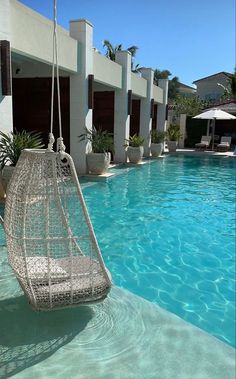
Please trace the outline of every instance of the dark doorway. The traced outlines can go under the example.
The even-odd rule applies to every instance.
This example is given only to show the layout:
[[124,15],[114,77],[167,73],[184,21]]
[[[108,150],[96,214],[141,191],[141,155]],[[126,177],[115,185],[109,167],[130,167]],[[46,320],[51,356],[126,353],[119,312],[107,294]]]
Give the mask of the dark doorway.
[[152,130],[154,129],[158,129],[157,120],[157,114],[158,108],[157,104],[154,104],[154,115],[152,121]]
[[[27,131],[34,131],[41,132],[46,147],[48,143],[48,135],[50,130],[51,98],[51,78],[12,78],[13,96],[13,127],[18,131],[26,130]],[[61,116],[62,120],[62,132],[67,153],[70,149],[70,111],[69,78],[60,77]],[[53,132],[55,139],[59,136],[58,119],[57,92],[55,82],[54,109],[54,120],[53,124],[54,128]]]
[[195,147],[195,144],[201,141],[201,136],[206,135],[207,129],[207,120],[203,119],[193,119],[192,116],[187,116],[186,123],[186,130],[185,147]]
[[102,92],[94,92],[94,99],[93,120],[93,124],[96,128],[97,129],[106,130],[111,133],[115,132],[114,131],[114,98],[115,94],[114,91],[106,91]]
[[130,117],[130,135],[132,136],[135,134],[139,135],[140,127],[140,100],[132,100],[132,113]]

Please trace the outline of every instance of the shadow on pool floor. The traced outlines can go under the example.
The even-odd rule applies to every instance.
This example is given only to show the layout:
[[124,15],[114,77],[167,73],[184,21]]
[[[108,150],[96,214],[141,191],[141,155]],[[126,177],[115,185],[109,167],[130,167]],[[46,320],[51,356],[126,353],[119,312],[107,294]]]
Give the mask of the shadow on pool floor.
[[114,286],[109,297],[101,304],[51,312],[36,313],[32,311],[24,297],[18,296],[0,301],[0,323],[1,327],[0,350],[0,378],[14,377],[25,379],[34,377],[38,379],[54,378],[115,379],[144,379],[148,378],[173,379],[234,379],[234,349],[213,337],[157,306],[120,288]]

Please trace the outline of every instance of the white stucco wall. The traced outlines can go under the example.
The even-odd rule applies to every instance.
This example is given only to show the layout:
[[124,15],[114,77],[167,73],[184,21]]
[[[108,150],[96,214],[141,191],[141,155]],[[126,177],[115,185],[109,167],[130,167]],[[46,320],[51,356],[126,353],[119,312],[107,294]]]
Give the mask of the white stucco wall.
[[114,145],[115,151],[114,158],[115,162],[126,162],[126,152],[124,146],[125,141],[129,138],[130,126],[130,115],[128,115],[128,92],[131,88],[131,56],[130,52],[126,51],[116,51],[116,62],[122,66],[122,89],[116,89],[115,94],[114,119]]
[[86,128],[90,130],[92,129],[92,109],[88,109],[88,75],[93,74],[93,52],[92,48],[93,40],[93,26],[89,21],[82,19],[70,20],[70,35],[78,41],[78,45],[81,53],[82,58],[78,72],[74,75],[70,75],[70,140],[71,154],[75,164],[76,170],[80,173],[86,173],[87,168],[86,163],[86,153],[91,151],[91,144],[87,141],[80,142],[78,136],[84,133]]
[[144,137],[144,156],[148,157],[150,154],[150,144],[151,142],[150,133],[152,126],[152,120],[150,112],[151,110],[151,101],[153,97],[153,87],[154,71],[150,68],[144,68],[144,67],[140,69],[140,71],[147,84],[147,90],[146,97],[141,99],[140,120],[140,126],[139,131],[141,136]]
[[[46,77],[51,77],[52,75],[52,65],[49,65],[42,62],[39,62],[35,60],[30,60],[32,59],[26,60],[19,59],[13,55],[12,60],[12,77],[15,78],[25,78]],[[66,71],[60,70],[59,72],[60,76],[68,77],[69,75],[68,71]]]
[[158,105],[157,118],[157,128],[161,131],[166,131],[167,126],[166,113],[166,109],[168,102],[168,79],[159,79],[158,82],[158,87],[155,87],[161,89],[163,94],[161,103],[162,104]]
[[180,136],[178,144],[179,148],[184,148],[184,144],[186,133],[186,123],[187,115],[185,114],[180,114],[180,121],[179,119],[180,130],[181,136]]
[[[12,51],[18,52],[30,57],[34,57],[43,62],[52,64],[52,43],[53,23],[48,19],[35,12],[31,9],[14,0],[10,0],[10,23],[11,37],[10,39]],[[59,64],[62,68],[73,72],[77,72],[77,41],[69,36],[69,32],[58,26],[57,30],[58,32],[58,48],[59,52],[58,56],[59,60]]]
[[117,88],[121,88],[122,84],[122,66],[112,61],[104,56],[103,56],[95,51],[93,51],[93,57],[94,77],[95,81]]
[[133,95],[136,95],[142,97],[146,97],[147,93],[147,80],[141,77],[134,73],[131,73],[131,87]]
[[10,5],[9,0],[1,0],[0,3],[0,40],[9,40],[10,38],[10,17],[9,19]]
[[153,97],[155,102],[162,104],[163,102],[163,89],[155,85],[153,85]]

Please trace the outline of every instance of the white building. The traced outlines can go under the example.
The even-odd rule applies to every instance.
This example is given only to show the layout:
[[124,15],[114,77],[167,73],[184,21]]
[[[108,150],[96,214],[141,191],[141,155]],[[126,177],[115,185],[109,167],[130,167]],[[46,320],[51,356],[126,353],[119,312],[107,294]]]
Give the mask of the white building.
[[[65,142],[74,160],[78,172],[82,173],[86,171],[86,161],[85,154],[89,147],[87,143],[78,142],[78,136],[83,133],[85,127],[90,128],[95,120],[103,119],[101,127],[105,127],[110,116],[109,127],[114,134],[115,153],[114,160],[123,163],[126,159],[124,149],[124,140],[130,135],[130,118],[136,125],[136,130],[146,139],[145,154],[149,155],[150,133],[153,122],[161,130],[165,130],[165,122],[168,82],[162,79],[157,87],[153,82],[153,70],[149,68],[142,68],[141,76],[131,72],[131,54],[126,51],[117,52],[116,61],[112,61],[98,53],[93,47],[93,27],[88,20],[71,20],[69,31],[58,26],[58,35],[61,99],[63,132]],[[1,71],[0,90],[0,110],[1,130],[10,131],[14,128],[21,129],[42,131],[46,137],[49,131],[50,119],[50,105],[53,22],[15,0],[0,0],[0,11]],[[128,99],[138,106],[134,107],[139,114],[128,115],[129,104]],[[10,52],[8,60],[7,55],[8,48]],[[102,101],[103,96],[109,100]]]
[[225,72],[221,72],[214,74],[197,80],[192,83],[195,84],[197,88],[197,92],[196,93],[199,98],[203,100],[218,101],[219,101],[221,97],[224,93],[225,88],[229,89],[230,87],[230,81],[231,83],[230,76],[232,74]]

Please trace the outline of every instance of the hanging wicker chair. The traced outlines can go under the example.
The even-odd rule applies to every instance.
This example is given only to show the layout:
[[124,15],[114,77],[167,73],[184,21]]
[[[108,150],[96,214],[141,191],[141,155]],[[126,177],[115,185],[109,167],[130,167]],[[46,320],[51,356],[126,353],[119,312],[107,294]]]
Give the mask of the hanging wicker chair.
[[74,165],[71,156],[63,152],[63,161],[61,153],[44,150],[24,150],[21,155],[12,178],[8,186],[4,222],[10,263],[23,290],[33,308],[37,310],[49,310],[100,301],[106,297],[111,287],[111,277],[104,264],[88,214],[77,177]]

